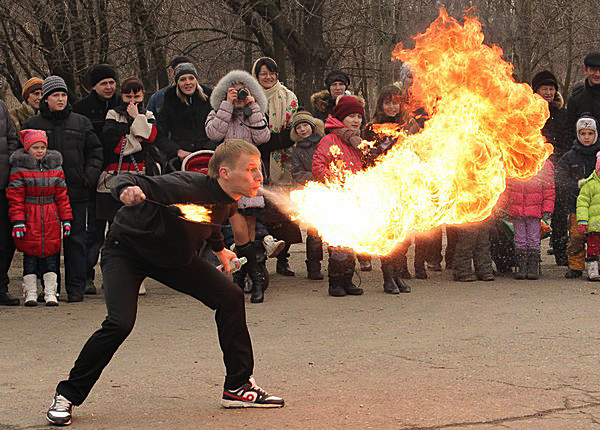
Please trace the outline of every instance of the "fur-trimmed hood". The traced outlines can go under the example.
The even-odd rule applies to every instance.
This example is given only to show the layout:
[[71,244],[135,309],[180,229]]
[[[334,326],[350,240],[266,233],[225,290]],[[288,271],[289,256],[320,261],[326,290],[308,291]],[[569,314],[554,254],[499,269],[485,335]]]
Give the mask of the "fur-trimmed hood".
[[[11,165],[15,167],[20,167],[28,169],[38,169],[38,161],[26,152],[23,148],[20,148],[11,155],[10,160]],[[63,160],[61,153],[55,150],[47,150],[46,155],[41,161],[43,166],[48,169],[54,169],[62,166]]]
[[[314,118],[313,134],[311,136],[318,136],[318,139],[325,135],[325,131],[324,124],[320,119]],[[294,142],[298,144],[304,140],[310,140],[310,137],[307,139],[302,139],[297,133],[293,126],[290,133],[290,139]]]
[[263,89],[255,78],[251,76],[248,72],[241,70],[232,70],[223,77],[219,81],[213,90],[210,99],[210,103],[214,111],[218,111],[222,101],[226,100],[228,88],[232,87],[235,83],[242,83],[248,89],[258,105],[262,113],[267,113],[268,109],[268,103],[266,95]]
[[310,98],[310,102],[314,109],[320,112],[326,112],[330,106],[334,106],[335,103],[328,90],[323,90],[316,93],[312,94]]

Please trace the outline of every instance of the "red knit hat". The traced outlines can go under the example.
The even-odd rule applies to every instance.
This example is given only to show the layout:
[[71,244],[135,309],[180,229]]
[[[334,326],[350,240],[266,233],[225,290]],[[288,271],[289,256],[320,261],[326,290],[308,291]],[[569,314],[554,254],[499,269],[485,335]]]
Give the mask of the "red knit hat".
[[30,129],[20,130],[20,139],[25,151],[28,151],[31,146],[36,143],[43,142],[47,148],[48,142],[46,132],[43,130]]
[[365,115],[364,107],[356,97],[352,96],[343,96],[338,99],[337,103],[333,109],[334,117],[341,121],[343,121],[348,115],[352,114],[357,113],[364,117]]

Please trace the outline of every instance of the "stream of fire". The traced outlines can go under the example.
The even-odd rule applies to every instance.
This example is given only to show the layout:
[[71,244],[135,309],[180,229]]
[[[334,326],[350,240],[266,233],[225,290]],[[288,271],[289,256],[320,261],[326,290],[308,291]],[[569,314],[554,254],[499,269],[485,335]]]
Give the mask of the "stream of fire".
[[350,247],[359,252],[385,255],[414,232],[423,232],[444,224],[459,224],[480,221],[488,217],[504,189],[506,177],[526,179],[537,173],[553,150],[545,141],[540,132],[549,116],[547,103],[526,84],[516,83],[512,76],[513,66],[502,59],[500,47],[484,45],[481,25],[476,17],[466,17],[463,26],[442,9],[439,16],[423,34],[415,36],[415,48],[409,51],[398,45],[393,53],[393,59],[409,64],[414,76],[410,94],[411,108],[422,107],[431,115],[420,133],[407,136],[395,126],[382,126],[379,133],[393,136],[397,141],[388,153],[376,160],[375,166],[354,174],[345,174],[326,183],[311,182],[304,188],[290,193],[292,210],[299,221],[314,226],[329,245]]

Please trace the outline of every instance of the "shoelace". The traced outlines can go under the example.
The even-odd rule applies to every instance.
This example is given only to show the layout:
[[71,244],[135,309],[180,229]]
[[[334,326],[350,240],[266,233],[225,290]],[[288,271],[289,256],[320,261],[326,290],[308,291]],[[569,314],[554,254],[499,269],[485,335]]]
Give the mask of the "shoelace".
[[62,411],[66,412],[70,409],[71,405],[71,402],[63,396],[61,395],[57,395],[59,396],[56,396],[53,409],[57,411]]
[[253,379],[250,380],[251,386],[251,388],[255,391],[259,393],[260,397],[265,398],[269,397],[268,393],[256,384]]

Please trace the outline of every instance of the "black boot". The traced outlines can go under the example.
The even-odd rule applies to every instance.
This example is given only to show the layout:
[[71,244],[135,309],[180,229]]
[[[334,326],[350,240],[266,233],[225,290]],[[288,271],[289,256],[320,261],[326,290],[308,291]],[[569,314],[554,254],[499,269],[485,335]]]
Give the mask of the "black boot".
[[245,265],[242,265],[240,269],[238,271],[234,272],[232,276],[234,284],[235,284],[246,293],[250,293],[250,290],[246,288],[246,284],[245,281],[247,273],[247,271]]
[[261,303],[264,299],[264,293],[265,279],[262,271],[258,265],[256,249],[253,242],[249,242],[241,246],[236,246],[236,253],[239,257],[243,256],[247,258],[247,262],[244,266],[252,282],[251,299],[251,303]]
[[328,276],[329,283],[328,292],[329,295],[335,297],[342,297],[346,296],[346,292],[342,285],[343,283],[343,279],[342,275],[338,274],[331,274],[331,272]]
[[290,268],[288,260],[290,255],[288,251],[289,251],[290,244],[286,244],[286,246],[277,256],[276,273],[280,274],[284,276],[295,276],[295,272]]
[[528,249],[515,248],[515,254],[516,270],[514,275],[514,279],[521,280],[527,279],[528,269]]
[[323,280],[324,278],[323,274],[321,272],[321,263],[320,261],[308,260],[307,258],[306,263],[307,271],[308,275],[307,277],[312,280]]
[[392,294],[399,294],[399,290],[394,280],[393,276],[394,274],[393,269],[393,265],[383,257],[381,259],[381,268],[383,276],[383,289],[385,293]]
[[399,262],[395,261],[394,264],[393,278],[396,285],[400,293],[411,293],[411,288],[404,279],[403,273],[406,269],[402,261]]
[[2,291],[4,292],[0,292],[0,305],[9,306],[16,306],[20,304],[20,300],[19,299],[14,297],[7,291]]
[[320,280],[324,279],[323,275],[321,272],[321,262],[323,259],[323,244],[321,238],[316,233],[309,229],[306,239],[306,263],[308,275],[308,278],[314,280]]
[[529,248],[527,256],[527,269],[526,278],[530,280],[535,280],[539,279],[540,271],[540,250],[538,249]]
[[363,295],[363,289],[359,288],[352,282],[352,279],[354,272],[353,268],[351,271],[346,271],[342,279],[342,286],[345,291],[346,295]]

